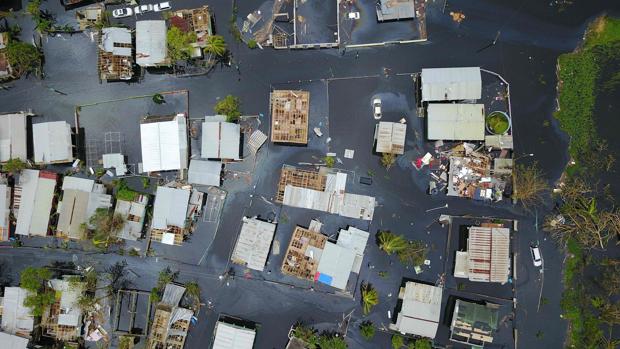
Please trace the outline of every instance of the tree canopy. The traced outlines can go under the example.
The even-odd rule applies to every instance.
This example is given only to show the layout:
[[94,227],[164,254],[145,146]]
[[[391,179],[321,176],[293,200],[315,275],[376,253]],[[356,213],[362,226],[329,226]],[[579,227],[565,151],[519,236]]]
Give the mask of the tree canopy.
[[195,33],[191,32],[184,32],[177,27],[173,26],[167,31],[167,38],[168,54],[170,58],[174,61],[181,60],[188,60],[191,56],[191,52],[192,48],[191,43],[195,43],[197,39]]
[[240,102],[239,98],[231,95],[227,95],[226,97],[217,102],[214,108],[215,113],[222,115],[227,115],[227,121],[230,122],[237,120],[241,115],[240,106]]
[[206,43],[205,50],[206,52],[218,57],[222,57],[226,54],[227,48],[226,42],[222,36],[218,35],[208,36]]
[[7,45],[7,55],[9,63],[13,69],[14,75],[19,76],[26,73],[30,73],[35,71],[41,66],[42,55],[36,47],[30,44],[22,42],[12,41]]

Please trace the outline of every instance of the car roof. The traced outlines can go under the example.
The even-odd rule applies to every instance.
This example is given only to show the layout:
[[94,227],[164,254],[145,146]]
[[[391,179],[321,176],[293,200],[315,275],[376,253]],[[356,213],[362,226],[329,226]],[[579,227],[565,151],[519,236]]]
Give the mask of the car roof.
[[539,259],[541,258],[540,256],[540,252],[538,247],[532,247],[532,251],[534,255],[535,259]]

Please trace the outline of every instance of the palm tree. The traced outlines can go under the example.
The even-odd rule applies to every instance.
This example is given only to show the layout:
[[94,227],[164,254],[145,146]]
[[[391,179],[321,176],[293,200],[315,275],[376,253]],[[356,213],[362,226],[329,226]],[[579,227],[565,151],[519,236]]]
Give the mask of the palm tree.
[[193,281],[189,282],[188,281],[185,285],[186,290],[186,294],[191,298],[195,309],[198,309],[200,305],[200,287],[197,282]]
[[368,341],[372,340],[375,334],[375,329],[372,322],[368,321],[365,321],[361,323],[359,327],[361,335]]
[[361,292],[362,304],[363,308],[363,312],[366,316],[372,309],[375,306],[379,303],[378,292],[370,284],[366,283],[362,283],[361,288],[360,286]]
[[221,57],[224,56],[227,50],[227,46],[225,41],[223,37],[219,35],[208,36],[204,50],[209,53],[217,57]]
[[393,335],[391,340],[392,348],[395,349],[400,349],[404,344],[404,338],[400,335],[396,334],[394,335]]
[[404,236],[397,235],[389,231],[381,231],[377,234],[378,244],[380,249],[390,255],[394,253],[397,253],[406,249],[408,244],[406,240],[402,237]]
[[320,349],[344,349],[348,348],[348,347],[345,340],[341,337],[332,335],[321,335],[318,341]]

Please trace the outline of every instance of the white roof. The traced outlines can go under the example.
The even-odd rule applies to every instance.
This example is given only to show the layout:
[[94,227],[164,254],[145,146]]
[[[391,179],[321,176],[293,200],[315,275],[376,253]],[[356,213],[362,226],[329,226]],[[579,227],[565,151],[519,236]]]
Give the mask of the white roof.
[[39,176],[40,172],[37,170],[24,169],[20,174],[18,185],[21,187],[21,195],[17,217],[16,234],[23,235],[29,235],[46,236],[47,232],[56,181],[54,179],[44,178]]
[[503,284],[507,281],[509,273],[510,263],[509,248],[510,250],[510,231],[508,228],[470,227],[468,239],[468,276],[470,281],[493,282],[497,282]]
[[427,108],[428,128],[428,140],[461,140],[480,141],[485,140],[485,121],[484,104],[455,104],[429,103]]
[[262,221],[255,218],[243,218],[243,225],[231,258],[234,262],[247,265],[248,269],[263,271],[269,252],[270,247],[275,233],[276,225],[272,223]]
[[82,313],[78,305],[78,300],[82,293],[82,287],[73,287],[68,280],[52,279],[54,280],[50,280],[51,285],[54,290],[61,293],[60,302],[61,313],[58,317],[58,324],[61,325],[79,327]]
[[83,191],[90,192],[94,189],[95,181],[90,179],[71,176],[67,176],[63,178],[62,190],[70,190],[70,189]]
[[34,322],[34,318],[31,314],[29,308],[25,307],[23,303],[28,294],[28,291],[19,287],[5,287],[4,292],[4,296],[2,299],[2,305],[3,311],[1,319],[1,330],[10,334],[23,333],[29,333],[33,330]]
[[114,168],[117,175],[121,176],[127,174],[127,167],[126,167],[124,155],[120,153],[111,153],[102,155],[103,163],[103,167],[107,169],[110,168]]
[[369,233],[354,227],[348,227],[347,230],[341,229],[338,235],[337,244],[338,245],[343,247],[354,251],[356,255],[352,269],[352,272],[359,273],[362,264],[364,252],[369,238]]
[[254,341],[256,334],[254,330],[244,328],[229,324],[219,320],[216,325],[215,333],[215,337],[212,349],[253,349]]
[[165,20],[145,20],[145,21],[136,21],[136,61],[138,65],[145,67],[169,64],[167,63],[167,32]]
[[455,262],[454,277],[464,278],[468,278],[468,272],[469,268],[468,263],[468,253],[465,251],[456,251]]
[[481,98],[481,91],[482,87],[480,67],[461,67],[459,68],[432,68],[422,69],[421,77],[422,91],[422,101],[428,101],[470,100]]
[[222,163],[218,161],[191,160],[188,172],[188,183],[201,185],[218,186],[220,185],[220,179],[222,168]]
[[235,123],[216,121],[205,121],[202,125],[202,139],[201,158],[218,159],[239,159],[240,145],[240,125]]
[[[140,195],[137,201],[132,202],[121,200],[116,200],[115,214],[120,214],[126,219],[122,229],[117,234],[118,237],[123,239],[136,241],[141,236],[141,232],[144,224],[146,205],[148,202],[148,197]],[[131,214],[132,220],[128,219]]]
[[143,172],[149,172],[184,169],[187,168],[188,145],[187,144],[187,128],[185,115],[179,114],[169,121],[142,123],[140,126]]
[[390,122],[378,122],[375,138],[377,139],[376,152],[381,153],[403,154],[405,142],[407,125],[405,124]]
[[27,118],[25,113],[14,113],[12,114],[4,114],[0,115],[0,162],[5,162],[12,158],[18,158],[23,160],[27,160],[27,137],[26,128]]
[[[111,53],[116,56],[132,56],[132,40],[131,31],[126,28],[114,27],[102,28],[102,36],[101,45],[103,50]],[[130,47],[120,47],[114,44],[129,44]]]
[[396,324],[392,327],[402,333],[418,335],[423,337],[434,338],[436,334],[439,322],[441,310],[442,292],[442,288],[434,286],[413,282],[407,282],[405,286],[404,294],[401,294],[403,302],[401,311],[398,315]]
[[5,184],[0,184],[0,241],[2,241],[4,235],[8,236],[9,219],[10,211],[10,201],[11,197],[10,192],[11,194],[10,188]]
[[2,332],[0,332],[0,349],[26,349],[29,341],[27,338],[24,338],[10,334]]
[[[332,279],[328,284],[333,287],[343,290],[345,289],[350,275],[352,271],[356,255],[354,250],[345,248],[336,244],[327,241],[320,257],[317,271],[323,276],[327,276]],[[322,276],[319,276],[318,280],[322,282]]]
[[44,164],[58,162],[56,163],[73,162],[73,157],[71,136],[72,134],[70,125],[64,121],[56,121],[43,123],[33,124],[33,134],[34,156],[35,163],[42,163]]
[[156,196],[155,200],[151,227],[155,229],[166,230],[169,225],[175,226],[180,228],[184,228],[190,194],[190,190],[172,188],[159,186],[156,192]]

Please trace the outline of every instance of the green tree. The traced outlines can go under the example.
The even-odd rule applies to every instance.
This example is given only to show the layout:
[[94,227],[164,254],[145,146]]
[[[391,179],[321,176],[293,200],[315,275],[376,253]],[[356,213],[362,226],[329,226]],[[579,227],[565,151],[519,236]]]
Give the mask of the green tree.
[[6,172],[13,173],[17,173],[26,168],[28,166],[25,162],[18,158],[11,158],[2,166],[2,170]]
[[157,284],[157,288],[161,291],[163,291],[163,290],[168,283],[170,283],[174,282],[178,278],[179,272],[180,271],[172,271],[170,267],[168,265],[166,268],[160,271],[158,278]]
[[333,168],[335,164],[335,157],[331,156],[325,156],[324,159],[324,161],[327,167],[329,168]]
[[432,349],[432,344],[430,340],[426,339],[416,339],[414,343],[413,349]]
[[321,349],[345,349],[348,347],[345,340],[342,337],[330,334],[322,334],[318,340],[318,344]]
[[396,155],[392,153],[382,153],[381,162],[382,165],[388,170],[393,166],[396,161]]
[[368,314],[372,309],[375,306],[379,303],[378,293],[371,284],[366,283],[362,283],[360,287],[361,295],[361,299],[364,315]]
[[189,296],[193,303],[194,308],[197,309],[200,307],[200,300],[201,292],[200,287],[198,283],[194,281],[189,282],[185,283],[186,293]]
[[47,307],[55,303],[55,291],[48,289],[44,289],[46,290],[41,290],[36,293],[29,293],[24,300],[24,306],[29,308],[32,315],[36,317],[42,316]]
[[154,103],[160,105],[165,103],[165,99],[163,95],[159,93],[157,93],[153,95],[152,99]]
[[223,37],[219,35],[212,35],[207,38],[206,45],[204,49],[207,53],[211,54],[217,57],[222,57],[226,54],[227,50],[227,46],[225,41]]
[[236,120],[241,116],[240,107],[240,102],[239,98],[231,95],[227,95],[226,97],[217,102],[214,108],[215,113],[226,116],[228,122],[232,122]]
[[306,326],[301,323],[297,323],[294,327],[293,332],[292,331],[293,336],[299,339],[305,341],[307,349],[316,349],[318,344],[318,337],[316,333],[316,330],[309,326]]
[[375,328],[372,322],[368,321],[364,321],[359,325],[360,332],[363,338],[368,341],[372,340],[375,334]]
[[37,292],[41,290],[45,287],[45,283],[52,277],[52,272],[46,268],[41,268],[27,267],[20,273],[20,286],[25,289],[32,292]]
[[196,42],[197,38],[195,33],[191,32],[184,32],[177,27],[173,26],[167,31],[167,39],[168,55],[173,61],[182,60],[186,60],[191,58],[191,52],[193,48],[191,45],[192,43]]
[[258,46],[257,42],[255,41],[257,40],[252,39],[250,40],[249,40],[247,44],[248,48],[253,49],[257,48]]
[[383,251],[389,255],[405,250],[408,246],[407,242],[402,235],[397,235],[389,231],[380,231],[377,235],[377,240],[379,248]]
[[118,213],[113,213],[105,208],[98,208],[89,220],[90,225],[94,227],[93,232],[92,241],[96,246],[105,247],[109,246],[109,244],[115,240],[116,234],[122,230],[126,222],[124,216]]
[[404,337],[403,337],[400,335],[396,334],[392,336],[391,340],[391,344],[393,349],[399,349],[403,347],[404,345]]
[[402,263],[407,264],[414,266],[418,266],[423,264],[426,258],[427,250],[423,241],[408,241],[406,248],[403,249],[397,252],[399,259]]
[[7,46],[7,57],[15,76],[21,76],[22,74],[34,72],[41,66],[42,55],[36,47],[30,44],[22,42],[11,41]]

